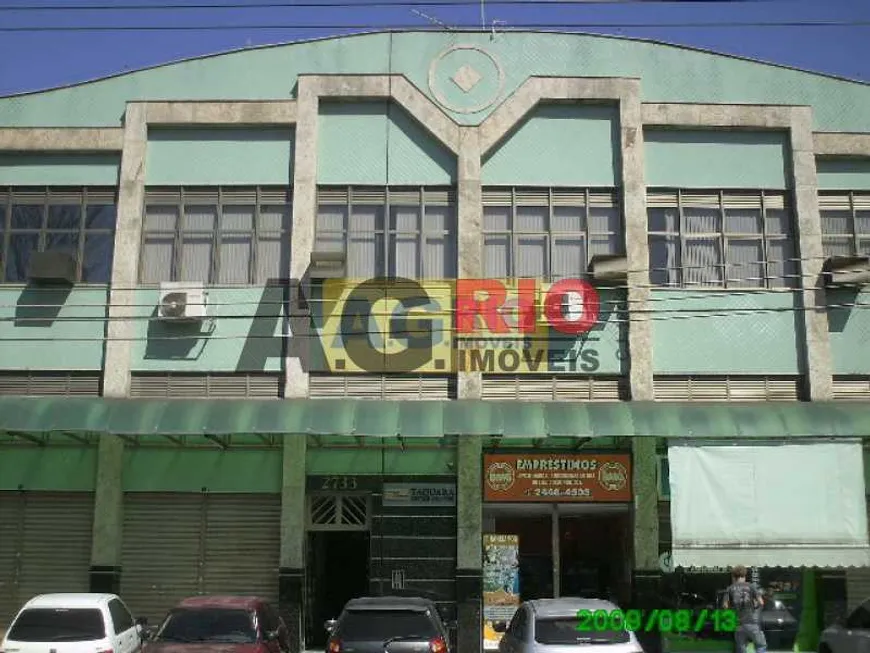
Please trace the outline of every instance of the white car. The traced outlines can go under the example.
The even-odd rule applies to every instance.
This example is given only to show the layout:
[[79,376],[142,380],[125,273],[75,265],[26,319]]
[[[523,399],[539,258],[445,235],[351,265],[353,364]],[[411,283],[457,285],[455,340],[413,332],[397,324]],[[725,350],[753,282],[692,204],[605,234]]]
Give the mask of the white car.
[[[588,615],[600,615],[604,617],[621,614],[615,604],[605,600],[582,598],[536,599],[525,602],[518,608],[499,643],[499,653],[644,653],[634,633],[620,625],[612,630],[607,623],[591,626],[591,620],[577,618],[581,610]],[[583,626],[588,621],[588,627]]]
[[142,626],[137,624],[127,608],[117,595],[109,594],[82,593],[47,594],[34,597],[23,606],[10,625],[0,647],[0,653],[138,653],[142,643]]

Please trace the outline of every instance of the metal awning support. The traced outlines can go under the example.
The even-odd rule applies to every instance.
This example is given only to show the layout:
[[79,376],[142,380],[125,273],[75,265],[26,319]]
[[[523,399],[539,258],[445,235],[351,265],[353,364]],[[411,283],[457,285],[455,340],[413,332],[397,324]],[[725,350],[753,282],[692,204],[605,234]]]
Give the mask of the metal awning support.
[[205,438],[216,444],[223,450],[227,450],[229,447],[229,440],[230,436],[227,435],[223,436],[219,436],[211,434],[204,434]]

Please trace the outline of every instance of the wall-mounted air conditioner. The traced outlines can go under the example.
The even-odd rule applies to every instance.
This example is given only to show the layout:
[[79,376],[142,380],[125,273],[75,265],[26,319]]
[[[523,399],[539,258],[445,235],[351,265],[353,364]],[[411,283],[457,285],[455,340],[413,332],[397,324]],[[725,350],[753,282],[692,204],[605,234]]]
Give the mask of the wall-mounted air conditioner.
[[870,283],[870,257],[863,255],[844,257],[831,257],[826,260],[823,266],[823,272],[825,283],[828,287],[845,286],[862,286]]
[[204,320],[207,316],[207,293],[201,283],[174,282],[165,282],[160,284],[160,294],[158,306],[158,317],[162,320],[179,322],[192,322]]
[[58,284],[71,285],[75,283],[77,275],[77,258],[72,252],[61,250],[48,250],[46,251],[33,251],[30,256],[28,268],[28,279],[35,284]]
[[628,267],[627,258],[623,256],[597,255],[592,258],[589,267],[590,276],[593,283],[606,285],[607,284],[622,284],[626,282],[628,277]]

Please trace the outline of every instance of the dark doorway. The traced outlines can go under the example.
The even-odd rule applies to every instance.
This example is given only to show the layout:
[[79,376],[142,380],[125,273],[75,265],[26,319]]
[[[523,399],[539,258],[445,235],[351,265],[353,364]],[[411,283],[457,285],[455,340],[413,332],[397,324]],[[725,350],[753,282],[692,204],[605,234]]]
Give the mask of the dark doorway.
[[308,598],[305,645],[308,649],[325,647],[327,639],[324,622],[338,617],[345,603],[350,599],[368,594],[369,582],[369,533],[365,531],[320,531],[308,533]]

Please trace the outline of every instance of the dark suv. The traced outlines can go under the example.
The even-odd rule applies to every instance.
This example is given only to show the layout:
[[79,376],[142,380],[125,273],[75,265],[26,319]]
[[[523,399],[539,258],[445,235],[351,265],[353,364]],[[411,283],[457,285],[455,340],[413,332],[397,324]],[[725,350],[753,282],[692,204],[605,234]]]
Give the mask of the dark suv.
[[326,622],[325,627],[330,634],[325,653],[385,653],[449,653],[447,630],[434,603],[428,599],[412,597],[363,597],[348,601],[338,619]]

